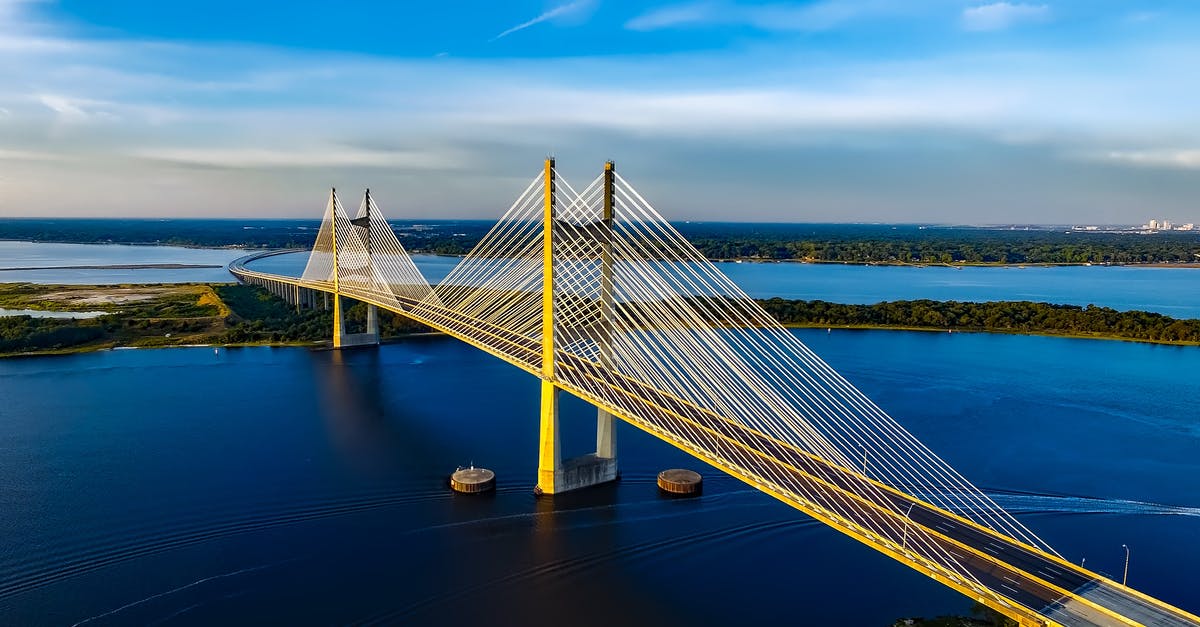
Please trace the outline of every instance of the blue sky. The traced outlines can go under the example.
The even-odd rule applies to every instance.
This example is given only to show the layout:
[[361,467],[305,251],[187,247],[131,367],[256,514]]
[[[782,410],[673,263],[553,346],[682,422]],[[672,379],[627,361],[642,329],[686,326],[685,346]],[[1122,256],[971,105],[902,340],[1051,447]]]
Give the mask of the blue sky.
[[496,218],[551,152],[568,178],[583,182],[609,158],[664,213],[674,219],[797,221],[1140,223],[1153,216],[1200,223],[1200,5],[1194,2],[1071,1],[845,0],[757,3],[722,0],[631,2],[592,0],[442,3],[314,2],[0,0],[0,215],[309,217],[320,213],[326,188],[372,188],[389,216],[419,218]]

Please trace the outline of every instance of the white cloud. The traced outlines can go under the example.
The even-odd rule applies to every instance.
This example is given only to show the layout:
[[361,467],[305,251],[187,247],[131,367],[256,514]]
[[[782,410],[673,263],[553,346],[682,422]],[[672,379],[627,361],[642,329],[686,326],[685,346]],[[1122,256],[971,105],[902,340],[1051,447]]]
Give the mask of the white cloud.
[[629,20],[625,25],[629,30],[647,31],[686,26],[718,23],[722,17],[720,5],[714,2],[697,2],[689,4],[670,6],[654,10]]
[[288,148],[267,149],[236,147],[210,148],[171,148],[138,150],[132,156],[158,161],[215,168],[252,168],[371,167],[390,167],[421,170],[454,169],[458,163],[449,155],[426,151],[375,151],[333,146],[306,145]]
[[1048,20],[1051,14],[1050,7],[1045,4],[1030,4],[1002,2],[994,3],[967,8],[962,11],[962,24],[964,29],[971,31],[995,31],[1004,30],[1021,23],[1042,22]]
[[1105,160],[1137,166],[1195,170],[1200,170],[1200,149],[1151,149],[1149,150],[1113,150],[1101,153],[1097,156]]
[[24,150],[16,150],[0,149],[0,160],[21,161],[58,161],[62,160],[62,156],[52,153]]
[[593,0],[576,0],[553,8],[527,21],[510,28],[498,34],[489,41],[493,42],[507,36],[543,22],[553,19],[565,17],[579,13],[591,6]]
[[869,17],[894,16],[920,11],[921,7],[912,3],[892,0],[826,0],[799,5],[782,4],[746,5],[720,0],[702,0],[694,2],[674,5],[650,11],[628,21],[625,25],[630,30],[649,31],[673,28],[726,25],[731,26],[747,26],[766,31],[821,31],[831,29],[851,20]]
[[84,119],[90,115],[82,109],[82,103],[77,103],[69,98],[61,96],[49,94],[44,94],[37,97],[38,101],[51,110],[60,115],[69,118]]
[[[881,59],[772,44],[705,52],[499,60],[462,56],[404,59],[232,44],[81,39],[54,28],[28,30],[17,25],[0,34],[34,33],[55,45],[27,49],[20,63],[0,64],[0,143],[9,180],[21,182],[10,197],[53,198],[58,210],[99,211],[89,200],[120,183],[180,180],[175,214],[216,211],[203,203],[216,190],[226,195],[221,211],[235,213],[269,205],[274,215],[293,215],[313,189],[356,176],[364,182],[404,180],[406,189],[432,190],[413,204],[427,215],[492,207],[498,178],[517,176],[552,148],[571,166],[568,154],[642,161],[641,178],[653,180],[676,159],[729,166],[733,152],[750,160],[770,152],[781,165],[815,155],[815,166],[842,150],[877,162],[907,160],[909,145],[950,145],[966,136],[982,145],[1011,144],[1013,153],[1037,147],[1078,168],[1098,168],[1097,161],[1126,165],[1122,175],[1145,176],[1141,168],[1196,168],[1197,153],[1171,147],[1200,145],[1194,109],[1200,85],[1183,80],[1200,45],[1181,41],[1126,40],[1105,48],[1029,47],[1020,52],[981,54],[948,47],[906,58]],[[931,6],[952,22],[962,5],[937,2],[837,1],[756,7],[718,0],[677,5],[634,19],[630,29],[732,23],[763,29],[813,30]],[[714,205],[707,196],[687,196],[686,183],[705,185],[701,174],[680,182],[680,204]],[[161,209],[161,198],[129,199],[129,208]],[[1000,164],[1004,177],[1035,167]],[[846,185],[832,165],[826,186]],[[66,180],[74,197],[44,193],[64,186]],[[336,87],[367,84],[371,90]],[[1107,153],[1112,146],[1138,149]],[[565,19],[562,12],[539,19]]]

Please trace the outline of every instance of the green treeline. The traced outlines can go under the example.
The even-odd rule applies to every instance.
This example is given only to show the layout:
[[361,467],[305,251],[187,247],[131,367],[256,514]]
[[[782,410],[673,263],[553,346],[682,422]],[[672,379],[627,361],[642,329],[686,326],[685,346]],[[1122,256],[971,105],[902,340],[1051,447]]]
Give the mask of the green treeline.
[[[323,310],[299,310],[259,287],[240,285],[195,285],[152,289],[169,290],[153,299],[120,305],[124,309],[92,319],[76,320],[22,316],[0,317],[0,354],[79,350],[118,346],[162,346],[178,344],[300,344],[328,342],[332,331],[332,312]],[[1155,313],[1021,301],[985,302],[981,303],[925,300],[884,302],[871,305],[854,305],[777,298],[757,301],[778,321],[788,326],[933,329],[1024,333],[1124,339],[1157,342],[1200,344],[1200,320],[1179,320]],[[379,310],[381,336],[392,337],[430,330],[390,311]],[[353,333],[365,331],[367,306],[344,298],[347,331]],[[13,285],[11,293],[28,297],[27,290],[64,290],[68,286],[39,286],[31,288]],[[30,305],[33,300],[22,300],[13,304]]]
[[[681,222],[672,224],[709,259],[750,259],[853,263],[972,264],[1075,264],[1200,263],[1200,231],[1175,231],[1146,234],[1106,231],[1081,231],[1051,227],[990,228],[901,224],[780,224],[716,222]],[[215,247],[238,246],[253,248],[310,248],[318,232],[318,220],[165,220],[31,219],[0,219],[0,233],[5,239],[91,243],[117,242]],[[463,255],[473,248],[494,224],[490,221],[454,220],[392,221],[396,235],[409,252]]]
[[[329,341],[332,333],[333,320],[331,311],[302,309],[298,313],[296,308],[262,288],[248,285],[214,285],[213,289],[234,314],[227,322],[228,328],[219,339],[220,343],[234,344],[257,343],[296,343]],[[390,337],[430,330],[402,316],[380,309],[379,314],[380,337]],[[348,299],[343,300],[347,331],[351,333],[366,331],[367,305]]]
[[1028,333],[1119,338],[1158,342],[1200,343],[1200,319],[1178,320],[1161,314],[1139,311],[1118,311],[1107,307],[1063,305],[1025,301],[969,302],[920,300],[884,302],[871,305],[851,305],[826,302],[774,298],[758,301],[769,313],[783,324],[793,326],[885,327]]
[[742,230],[684,232],[704,256],[710,259],[749,259],[860,263],[1079,264],[1195,263],[1200,261],[1200,234],[1192,232],[1162,233],[1151,235],[1049,231],[1013,231],[978,229],[897,229],[862,226],[858,228],[800,230],[764,229],[753,232]]
[[248,285],[233,284],[229,285],[214,285],[213,289],[222,301],[234,312],[226,321],[226,329],[217,341],[225,344],[314,342],[329,339],[332,326],[332,313],[327,311],[302,309],[298,313],[296,308],[262,288]]
[[27,316],[0,316],[0,354],[9,353],[59,350],[96,341],[105,335],[105,330],[101,324],[94,320],[81,320],[46,318],[34,318]]

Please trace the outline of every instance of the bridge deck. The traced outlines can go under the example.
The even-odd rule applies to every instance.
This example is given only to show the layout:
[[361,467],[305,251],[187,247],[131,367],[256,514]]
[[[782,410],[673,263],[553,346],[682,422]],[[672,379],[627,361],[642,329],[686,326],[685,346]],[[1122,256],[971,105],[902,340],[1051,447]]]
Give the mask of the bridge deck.
[[[1023,624],[1114,625],[1188,626],[1200,624],[1196,617],[942,509],[734,422],[714,415],[683,400],[568,353],[559,353],[556,385],[813,516],[844,533],[969,596],[1021,619]],[[541,369],[541,343],[536,339],[522,336],[443,307],[391,294],[359,293],[343,290],[341,294],[394,311],[469,343],[538,376]],[[230,267],[239,278],[266,280],[332,293],[333,285],[250,271],[241,259]],[[911,550],[910,539],[919,536],[954,561],[967,578]],[[855,501],[876,523],[872,532],[833,513],[848,501]]]

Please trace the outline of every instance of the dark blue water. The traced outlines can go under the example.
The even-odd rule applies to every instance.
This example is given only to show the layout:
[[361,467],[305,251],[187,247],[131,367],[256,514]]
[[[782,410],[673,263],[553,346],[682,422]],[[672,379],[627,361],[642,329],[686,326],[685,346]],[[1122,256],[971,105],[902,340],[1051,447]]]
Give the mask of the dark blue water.
[[[970,601],[623,424],[618,434],[623,481],[574,495],[537,500],[531,493],[536,464],[537,380],[451,338],[427,338],[342,355],[298,349],[170,349],[0,361],[0,624],[211,624],[218,623],[328,624],[358,621],[415,624],[591,624],[722,625],[739,624],[886,625],[899,616],[968,611]],[[1037,337],[889,332],[799,332],[808,343],[960,470],[998,498],[1068,558],[1119,574],[1125,543],[1132,548],[1130,584],[1194,611],[1200,610],[1200,455],[1200,424],[1193,406],[1200,395],[1200,349]],[[448,472],[471,461],[498,471],[499,492],[483,499],[450,495],[444,483]],[[706,494],[695,500],[662,500],[652,481],[659,469],[693,467],[706,473]],[[593,438],[592,410],[565,400],[566,453],[582,452]]]
[[[756,298],[780,297],[857,304],[869,304],[891,300],[924,299],[970,301],[1023,300],[1085,306],[1091,304],[1123,310],[1140,310],[1158,312],[1178,318],[1200,318],[1200,269],[1089,266],[1037,267],[962,267],[863,266],[838,264],[750,263],[721,262],[715,265],[749,295]],[[269,257],[251,263],[253,269],[297,277],[303,272],[307,253]],[[447,275],[457,262],[458,258],[415,254],[414,260],[429,282],[438,282]]]

